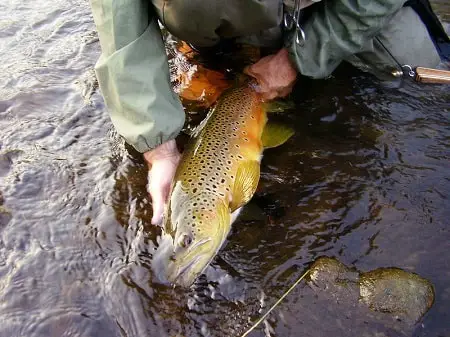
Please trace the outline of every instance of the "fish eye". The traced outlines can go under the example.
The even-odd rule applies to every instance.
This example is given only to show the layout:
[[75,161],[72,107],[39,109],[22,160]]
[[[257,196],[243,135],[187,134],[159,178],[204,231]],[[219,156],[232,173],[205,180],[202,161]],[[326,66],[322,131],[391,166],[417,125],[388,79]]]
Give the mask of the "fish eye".
[[182,248],[187,248],[192,242],[193,241],[192,236],[188,234],[184,234],[180,240],[180,246],[184,247]]

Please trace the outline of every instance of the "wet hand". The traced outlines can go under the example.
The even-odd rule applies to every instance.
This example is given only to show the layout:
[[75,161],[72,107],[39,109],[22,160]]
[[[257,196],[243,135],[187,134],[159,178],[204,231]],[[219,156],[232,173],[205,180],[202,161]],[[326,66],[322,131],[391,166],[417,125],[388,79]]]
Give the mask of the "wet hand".
[[245,68],[244,73],[255,78],[260,86],[260,92],[265,100],[271,100],[280,97],[285,97],[292,91],[297,75],[297,71],[289,59],[288,52],[286,49],[282,49],[275,54],[264,57],[254,64]]
[[177,148],[175,140],[172,140],[164,143],[152,150],[144,153],[144,158],[150,167],[148,179],[148,190],[152,200],[153,216],[151,220],[152,224],[161,224],[163,216],[164,206],[169,196],[170,186],[180,160],[181,156]]

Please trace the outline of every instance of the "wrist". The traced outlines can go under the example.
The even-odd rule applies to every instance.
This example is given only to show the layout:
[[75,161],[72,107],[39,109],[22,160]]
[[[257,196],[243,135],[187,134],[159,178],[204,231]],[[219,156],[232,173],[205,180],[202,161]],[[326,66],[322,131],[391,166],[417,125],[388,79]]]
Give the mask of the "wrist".
[[154,161],[164,159],[166,158],[177,157],[179,156],[179,154],[175,140],[170,140],[166,142],[161,144],[155,148],[151,150],[144,153],[143,154],[146,161],[151,165]]
[[295,63],[291,58],[289,51],[287,48],[283,48],[278,52],[278,56],[280,56],[284,62],[282,63],[287,65],[291,66],[290,67],[295,73],[296,75],[298,72],[298,70]]

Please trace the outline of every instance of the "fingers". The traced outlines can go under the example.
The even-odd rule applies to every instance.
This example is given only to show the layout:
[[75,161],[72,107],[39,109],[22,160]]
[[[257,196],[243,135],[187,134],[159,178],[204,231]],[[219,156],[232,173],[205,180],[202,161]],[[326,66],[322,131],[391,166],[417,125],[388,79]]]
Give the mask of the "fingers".
[[264,101],[269,101],[274,99],[278,97],[278,92],[275,90],[270,90],[272,91],[267,91],[262,93],[262,97]]
[[260,92],[264,100],[271,100],[280,97],[285,97],[291,92],[297,76],[297,71],[290,62],[287,50],[283,49],[276,54],[264,57],[254,64],[245,68],[244,73],[256,79],[258,83]]
[[170,191],[170,187],[180,159],[180,155],[178,154],[170,157],[165,157],[154,160],[148,175],[149,184],[148,185],[148,189],[152,202],[153,214],[151,223],[155,225],[160,225],[163,220],[164,209],[168,199]]
[[263,73],[258,72],[258,67],[254,65],[250,65],[252,66],[248,66],[244,69],[244,73],[252,77],[257,80],[258,86],[257,91],[261,93],[263,99],[268,100],[275,98],[277,94],[276,91],[271,88],[269,83],[266,82]]
[[289,86],[278,88],[271,88],[267,89],[261,93],[262,97],[264,101],[268,101],[272,100],[276,98],[282,98],[287,96],[292,92],[293,86],[294,85],[289,85]]
[[176,146],[176,142],[172,140],[162,144],[156,148],[145,153],[144,152],[144,157],[150,168],[148,176],[148,189],[152,202],[153,215],[152,218],[151,223],[157,225],[162,224],[163,218],[164,208],[168,198],[172,180],[181,157]]
[[154,165],[149,173],[149,186],[148,190],[150,194],[152,202],[153,215],[151,222],[154,225],[161,225],[163,218],[164,208],[167,201],[171,182],[173,176],[170,169],[164,173],[164,164],[162,168],[161,165]]
[[161,193],[156,180],[153,176],[154,176],[154,171],[153,173],[151,169],[148,174],[148,180],[147,191],[149,192],[152,204],[152,213],[153,213],[151,221],[152,225],[158,225],[162,222],[162,218],[164,209],[164,203],[162,193]]
[[152,201],[153,215],[151,220],[151,224],[156,225],[161,225],[162,223],[163,218],[164,208],[165,201],[163,197],[160,193],[153,193],[155,194],[150,193],[151,195]]

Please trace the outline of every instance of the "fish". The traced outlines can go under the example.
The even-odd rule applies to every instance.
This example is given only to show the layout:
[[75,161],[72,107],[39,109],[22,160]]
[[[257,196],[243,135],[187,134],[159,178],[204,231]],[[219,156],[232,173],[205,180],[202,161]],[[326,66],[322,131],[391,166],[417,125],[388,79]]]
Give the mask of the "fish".
[[153,257],[154,263],[157,267],[155,272],[160,280],[175,286],[189,287],[213,260],[228,236],[232,224],[237,217],[242,207],[249,202],[256,190],[260,177],[260,163],[264,149],[279,146],[288,140],[294,133],[293,129],[279,124],[267,123],[268,104],[263,101],[255,83],[251,81],[246,81],[224,91],[213,108],[201,123],[186,146],[172,182],[168,202],[164,210],[162,234],[159,238],[159,244]]

